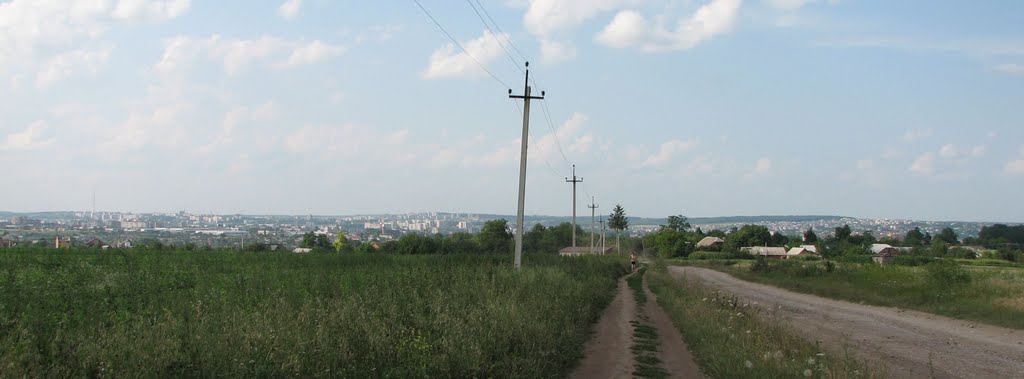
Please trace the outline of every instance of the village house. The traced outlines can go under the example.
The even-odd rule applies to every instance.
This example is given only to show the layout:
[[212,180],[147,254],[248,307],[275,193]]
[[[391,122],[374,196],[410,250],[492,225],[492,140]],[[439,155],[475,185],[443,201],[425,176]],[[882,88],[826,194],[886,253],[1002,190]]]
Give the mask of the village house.
[[607,247],[603,249],[599,247],[594,247],[593,249],[589,247],[584,247],[566,247],[559,250],[559,254],[562,256],[577,256],[589,254],[606,254],[612,251],[614,249],[611,247]]
[[[794,247],[787,251],[786,258],[785,259],[796,256],[817,256],[816,252],[809,249],[805,246],[798,247]],[[812,247],[814,246],[809,246]]]
[[59,249],[62,248],[70,248],[72,245],[72,238],[70,237],[55,237],[55,241],[54,246]]
[[763,256],[770,259],[788,259],[787,250],[783,247],[776,247],[756,246],[751,247],[745,247],[741,248],[741,251],[744,251],[752,255],[756,255]]
[[726,242],[721,238],[712,236],[708,236],[700,240],[697,244],[697,250],[703,249],[712,248],[720,248]]
[[872,244],[870,248],[873,255],[872,260],[876,263],[883,265],[891,263],[896,256],[900,254],[901,250],[888,244]]

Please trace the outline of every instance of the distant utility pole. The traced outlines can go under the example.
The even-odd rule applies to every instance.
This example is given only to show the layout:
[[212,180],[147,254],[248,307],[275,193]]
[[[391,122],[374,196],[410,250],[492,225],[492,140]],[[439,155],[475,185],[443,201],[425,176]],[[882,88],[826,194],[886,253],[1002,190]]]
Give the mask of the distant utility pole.
[[577,178],[575,172],[575,165],[572,165],[572,179],[566,178],[566,182],[571,182],[573,187],[572,191],[572,247],[576,247],[576,204],[577,206],[576,197],[576,184],[584,181],[582,177]]
[[526,62],[524,89],[524,94],[520,96],[512,94],[512,89],[508,90],[509,98],[518,99],[523,99],[524,103],[523,124],[521,142],[521,155],[519,175],[518,207],[517,212],[515,244],[514,268],[518,269],[521,265],[522,248],[524,224],[524,209],[526,178],[527,158],[527,144],[528,138],[530,102],[533,99],[542,100],[545,94],[543,90],[540,97],[531,96],[531,88],[529,85],[529,63]]
[[601,224],[601,229],[600,245],[602,254],[604,254],[605,250],[605,236],[606,234],[605,229],[605,225],[606,221],[604,220],[603,219],[603,215],[598,222]]
[[591,253],[593,252],[595,247],[594,243],[595,229],[595,211],[599,206],[594,203],[594,199],[592,195],[592,204],[587,206],[592,210],[592,214],[591,237]]

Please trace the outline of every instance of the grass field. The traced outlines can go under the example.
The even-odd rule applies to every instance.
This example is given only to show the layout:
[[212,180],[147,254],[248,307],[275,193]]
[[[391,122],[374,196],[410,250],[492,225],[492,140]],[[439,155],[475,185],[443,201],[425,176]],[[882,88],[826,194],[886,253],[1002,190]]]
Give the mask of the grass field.
[[0,370],[3,376],[34,377],[103,376],[123,377],[210,376],[253,377],[562,377],[577,363],[591,326],[613,295],[617,278],[628,270],[625,260],[615,257],[585,257],[570,259],[548,256],[525,256],[522,271],[512,270],[509,256],[421,256],[307,255],[216,252],[199,253],[0,250]]
[[914,267],[894,265],[861,264],[836,262],[831,273],[824,262],[804,261],[770,261],[767,270],[756,272],[749,270],[754,261],[685,262],[726,272],[745,280],[759,282],[810,294],[850,301],[918,310],[952,317],[1019,329],[1024,329],[1024,267],[966,266],[943,262]]
[[648,284],[657,297],[658,302],[668,314],[682,334],[704,373],[713,378],[870,378],[879,377],[880,369],[867,366],[848,355],[836,355],[824,352],[816,345],[807,341],[789,328],[774,315],[757,307],[744,304],[729,294],[707,289],[697,284],[672,278],[663,267],[656,267],[648,272]]

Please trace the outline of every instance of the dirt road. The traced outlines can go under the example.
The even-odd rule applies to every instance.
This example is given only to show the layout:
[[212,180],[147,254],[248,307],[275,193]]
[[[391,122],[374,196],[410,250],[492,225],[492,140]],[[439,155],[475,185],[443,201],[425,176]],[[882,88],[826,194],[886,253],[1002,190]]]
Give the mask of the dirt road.
[[645,284],[644,288],[647,300],[642,310],[637,308],[636,300],[624,277],[619,280],[616,296],[603,313],[595,328],[595,333],[584,347],[584,357],[577,368],[570,374],[570,378],[600,379],[607,378],[634,378],[635,358],[631,348],[634,343],[633,327],[630,322],[642,319],[658,330],[659,344],[657,356],[661,361],[660,367],[668,373],[670,378],[704,378],[684,343],[681,335],[661,308],[657,305],[654,295]]
[[835,352],[840,352],[847,346],[870,364],[880,363],[886,367],[891,378],[935,377],[976,378],[1024,378],[1024,331],[991,326],[914,311],[858,304],[792,292],[775,287],[743,281],[721,272],[696,267],[669,267],[674,277],[700,281],[709,287],[729,292],[765,308],[770,308],[811,340],[820,340],[824,346]]

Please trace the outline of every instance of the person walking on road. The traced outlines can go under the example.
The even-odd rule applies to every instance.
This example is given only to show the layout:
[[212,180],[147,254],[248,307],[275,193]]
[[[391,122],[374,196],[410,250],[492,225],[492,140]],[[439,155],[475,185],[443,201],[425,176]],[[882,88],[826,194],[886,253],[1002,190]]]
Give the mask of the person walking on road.
[[630,257],[631,265],[631,271],[635,271],[637,267],[637,257],[635,253],[631,253]]

